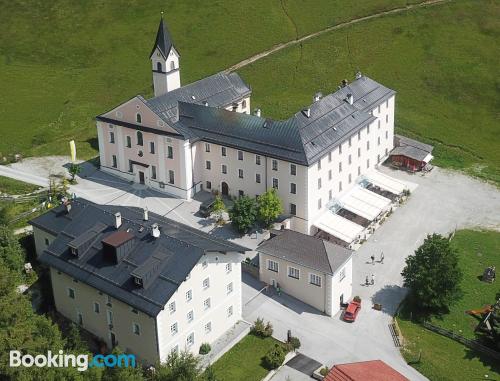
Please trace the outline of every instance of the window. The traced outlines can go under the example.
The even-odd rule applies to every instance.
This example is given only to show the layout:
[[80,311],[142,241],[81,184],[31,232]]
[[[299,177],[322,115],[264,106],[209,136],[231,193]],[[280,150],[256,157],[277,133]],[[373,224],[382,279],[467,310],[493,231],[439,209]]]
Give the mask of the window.
[[275,272],[278,272],[279,270],[279,266],[277,262],[268,259],[268,270]]
[[361,139],[361,131],[358,131],[358,141],[362,140]]
[[377,144],[380,145],[381,141],[380,137],[378,137],[377,140]]
[[243,160],[243,151],[238,151],[237,156],[238,156],[238,160]]
[[169,170],[169,182],[170,184],[174,184],[175,180],[174,182],[175,179],[174,176],[174,172],[173,170]]
[[299,279],[300,275],[300,273],[299,269],[293,267],[289,267],[288,270],[288,277],[294,278],[295,279]]
[[131,160],[129,160],[129,168],[128,170],[131,174],[133,171],[133,164]]
[[367,128],[367,134],[371,133],[370,132],[370,127],[368,124],[366,128]]
[[386,108],[390,107],[389,106],[389,100],[386,100]]
[[171,146],[167,146],[167,158],[169,159],[173,159],[173,147]]
[[296,175],[296,165],[294,164],[290,164],[290,174],[294,176]]
[[321,209],[322,207],[322,200],[323,199],[319,198],[317,203],[318,205],[318,209]]
[[156,179],[157,178],[156,167],[157,166],[152,165],[151,168],[151,177],[152,179]]
[[367,152],[370,148],[370,144],[369,143],[371,142],[367,141],[366,144],[366,146]]
[[361,155],[361,148],[359,148],[357,149],[358,153],[358,157],[362,156]]
[[211,183],[210,181],[206,181],[206,189],[210,190],[212,188]]
[[345,277],[345,266],[341,271],[340,269],[339,278],[339,282],[343,282],[342,281]]
[[255,155],[255,161],[256,165],[261,165],[261,156],[259,155]]
[[205,278],[203,281],[203,289],[208,289],[210,287],[210,283],[209,278]]
[[339,154],[342,154],[342,144],[340,144],[339,147]]
[[186,342],[187,347],[192,347],[190,346],[194,345],[194,333],[190,333],[187,337]]
[[319,159],[318,162],[318,170],[321,170],[321,159]]
[[272,160],[272,169],[273,171],[277,171],[278,169],[278,161],[276,160]]
[[352,176],[350,173],[348,176],[348,183],[351,184],[352,180]]
[[205,333],[207,334],[211,332],[212,328],[212,326],[211,322],[207,322],[209,323],[206,323],[204,329],[205,329]]
[[210,144],[209,143],[205,143],[205,152],[210,152]]
[[117,168],[117,159],[116,155],[112,155],[112,164],[113,168]]
[[81,312],[79,312],[77,313],[78,325],[83,325],[83,316]]
[[238,169],[238,176],[239,178],[243,178],[243,169]]
[[328,172],[328,179],[331,180],[332,180],[332,172],[331,168]]
[[332,154],[330,151],[328,154],[328,162],[331,162],[332,160]]
[[255,179],[256,183],[261,183],[261,175],[258,173],[256,173]]
[[129,148],[131,148],[131,138],[130,136],[126,136],[126,146]]
[[45,238],[45,244],[47,247],[50,243],[48,238]]
[[114,144],[115,143],[115,139],[114,132],[111,132],[109,133],[110,137],[110,143]]
[[221,147],[221,154],[223,157],[227,156],[227,151],[226,147]]
[[179,349],[178,345],[175,345],[175,346],[171,348],[170,353],[172,354],[176,353],[174,354],[177,354],[179,353]]
[[172,61],[170,63],[170,70],[174,70],[175,68],[175,63],[176,62]]
[[386,118],[386,125],[389,121],[389,116],[387,113]]
[[342,181],[339,181],[339,192],[343,191],[342,190]]
[[206,163],[206,168],[207,170],[211,170],[211,162],[207,160]]
[[350,153],[348,156],[348,164],[352,164],[352,156]]
[[322,185],[321,177],[320,179],[319,177],[317,182],[318,184],[318,189],[321,189]]
[[169,311],[171,314],[176,312],[176,304],[174,300],[173,302],[169,303]]
[[246,104],[247,106],[246,101],[247,100],[243,100],[241,106],[242,104],[242,108],[246,108]]
[[290,214],[295,215],[296,215],[296,204],[290,203]]
[[385,155],[389,154],[388,153],[388,148],[386,148],[385,151]]
[[233,306],[229,306],[227,310],[227,316],[230,317],[233,315]]
[[370,162],[368,158],[367,160],[367,168],[371,167],[370,166]]
[[232,271],[232,265],[231,263],[227,263],[226,266],[226,273],[228,273]]
[[204,309],[206,310],[210,308],[211,306],[211,302],[210,298],[207,298],[204,302]]
[[100,304],[98,302],[94,302],[94,312],[98,314],[99,312],[100,314]]
[[279,185],[278,180],[277,178],[273,178],[272,181],[272,187],[276,189],[278,189]]
[[192,290],[188,290],[185,295],[186,297],[186,301],[189,302],[192,300]]
[[142,117],[140,113],[137,113],[136,116],[136,122],[138,123],[142,123]]
[[351,137],[349,137],[348,141],[348,145],[350,148],[352,144],[351,143]]
[[361,168],[362,167],[358,166],[358,177],[361,173]]
[[294,183],[290,183],[290,193],[292,194],[296,194],[296,184]]
[[158,72],[162,72],[162,66],[161,62],[157,62],[157,70]]
[[321,277],[316,274],[310,273],[310,284],[320,287],[321,287]]
[[68,288],[67,291],[69,297],[73,299],[75,299],[75,290],[71,288]]
[[150,142],[150,152],[151,154],[155,154],[155,144],[154,142]]
[[380,154],[378,154],[377,157],[377,163],[380,163]]
[[378,129],[380,129],[381,124],[379,119],[378,121]]
[[140,335],[140,325],[137,323],[133,322],[132,330],[134,334],[139,335]]
[[178,326],[177,322],[175,323],[173,323],[170,328],[171,332],[172,337],[173,336],[177,334],[178,332]]
[[194,319],[194,314],[193,310],[192,310],[188,312],[186,316],[188,322],[192,322]]
[[137,131],[137,145],[142,146],[143,146],[143,135],[141,131]]
[[386,131],[385,134],[385,138],[388,139],[388,131]]
[[227,290],[227,294],[231,294],[233,291],[233,284],[232,282],[228,284],[226,288]]
[[223,174],[227,174],[227,165],[223,164],[221,167],[221,170]]
[[339,173],[342,172],[342,162],[339,162],[339,167],[338,165],[339,169]]
[[111,297],[108,295],[106,295],[106,302],[107,306],[112,307],[112,302],[111,304],[112,300]]
[[332,200],[333,196],[332,198],[332,191],[330,188],[329,193],[329,200]]
[[244,196],[244,191],[242,190],[238,190],[238,197],[240,198]]
[[108,325],[113,325],[113,312],[111,310],[107,310],[107,321]]

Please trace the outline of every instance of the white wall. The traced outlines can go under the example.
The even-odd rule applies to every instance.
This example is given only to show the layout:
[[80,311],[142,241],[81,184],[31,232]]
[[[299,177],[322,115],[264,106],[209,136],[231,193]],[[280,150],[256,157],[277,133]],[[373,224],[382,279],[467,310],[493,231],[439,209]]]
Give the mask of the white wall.
[[[176,89],[181,86],[180,75],[180,69],[179,54],[173,47],[167,56],[166,60],[157,48],[151,57],[153,76],[154,93],[155,97]],[[157,65],[159,62],[162,66],[162,72],[157,72]]]
[[35,244],[35,248],[37,257],[39,257],[42,252],[50,245],[55,238],[55,236],[49,233],[34,226],[33,227],[33,232]]

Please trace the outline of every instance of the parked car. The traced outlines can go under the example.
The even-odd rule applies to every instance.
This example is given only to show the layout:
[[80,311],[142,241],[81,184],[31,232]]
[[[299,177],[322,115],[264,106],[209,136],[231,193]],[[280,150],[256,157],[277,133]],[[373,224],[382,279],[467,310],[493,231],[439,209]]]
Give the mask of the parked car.
[[205,201],[200,205],[199,212],[202,217],[206,218],[210,216],[211,215],[213,206],[215,202],[215,198],[211,198],[211,199]]
[[356,301],[351,301],[348,305],[344,312],[343,316],[343,320],[347,322],[354,322],[361,308],[361,303]]

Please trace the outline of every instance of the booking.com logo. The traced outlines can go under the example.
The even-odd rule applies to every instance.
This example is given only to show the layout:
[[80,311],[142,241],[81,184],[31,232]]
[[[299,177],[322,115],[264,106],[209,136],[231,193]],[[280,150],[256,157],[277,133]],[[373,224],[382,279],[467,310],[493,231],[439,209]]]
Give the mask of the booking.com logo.
[[42,354],[33,355],[27,354],[23,355],[20,351],[14,350],[10,350],[9,363],[10,367],[17,367],[21,366],[26,367],[58,367],[62,368],[73,367],[80,371],[85,371],[89,368],[94,367],[136,367],[136,357],[132,354],[121,354],[117,355],[113,354],[105,355],[98,354],[89,359],[90,356],[86,354],[74,355],[76,354],[65,354],[63,350],[59,350],[57,354],[53,353],[49,350],[46,355]]

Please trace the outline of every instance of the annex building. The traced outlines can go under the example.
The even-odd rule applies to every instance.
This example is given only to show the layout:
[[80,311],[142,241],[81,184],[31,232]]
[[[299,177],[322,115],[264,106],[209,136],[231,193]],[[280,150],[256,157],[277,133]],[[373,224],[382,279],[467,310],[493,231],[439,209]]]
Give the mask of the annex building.
[[180,55],[162,18],[150,56],[154,90],[154,98],[146,99],[139,95],[98,116],[97,121],[101,169],[114,175],[187,200],[200,191],[216,191],[229,196],[256,196],[271,188],[276,189],[290,218],[287,227],[308,234],[335,234],[339,241],[348,245],[359,237],[363,227],[335,214],[333,206],[339,204],[338,200],[349,196],[355,208],[367,209],[362,218],[380,215],[391,201],[359,186],[393,150],[394,128],[395,92],[359,72],[352,82],[345,81],[333,92],[324,96],[319,93],[314,96],[311,103],[285,120],[275,120],[265,117],[259,109],[252,113],[250,107],[251,89],[237,73],[221,72],[185,86],[180,85]]

